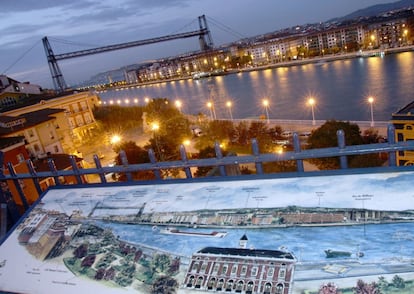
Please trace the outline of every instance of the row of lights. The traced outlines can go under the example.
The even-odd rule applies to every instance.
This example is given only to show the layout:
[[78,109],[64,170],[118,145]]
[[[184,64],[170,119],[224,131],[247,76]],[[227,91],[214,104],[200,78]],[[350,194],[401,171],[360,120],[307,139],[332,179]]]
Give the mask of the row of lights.
[[[306,103],[311,107],[312,119],[312,125],[316,125],[315,114],[314,108],[316,104],[315,98],[309,97]],[[368,96],[367,100],[370,105],[371,123],[371,127],[375,126],[374,125],[374,121],[373,106],[375,100],[373,96]],[[215,111],[214,103],[212,101],[208,101],[206,105],[210,112],[211,119],[218,119]],[[263,99],[262,104],[265,110],[266,114],[267,123],[270,123],[269,113],[270,101],[267,99]],[[233,101],[226,101],[226,107],[228,108],[230,119],[233,120],[233,116],[232,111]],[[180,100],[176,100],[175,105],[180,111],[182,107],[182,103]],[[143,102],[147,103],[151,100],[149,98],[145,98]],[[136,98],[132,101],[137,105],[139,100]],[[125,104],[129,104],[130,100],[128,99],[124,99]],[[107,103],[111,105],[115,104],[113,100],[111,100]],[[122,100],[118,99],[116,102],[117,104],[121,104]],[[100,103],[106,104],[107,102],[105,101]]]

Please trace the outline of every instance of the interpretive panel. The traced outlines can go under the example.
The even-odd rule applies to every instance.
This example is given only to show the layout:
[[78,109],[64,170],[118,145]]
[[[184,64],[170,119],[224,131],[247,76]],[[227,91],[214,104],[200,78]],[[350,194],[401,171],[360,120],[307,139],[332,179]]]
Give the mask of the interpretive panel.
[[389,172],[383,173],[349,174],[249,180],[183,182],[134,185],[110,185],[91,187],[70,186],[50,189],[17,226],[0,247],[0,290],[16,293],[164,293],[201,293],[209,291],[232,293],[318,293],[323,288],[328,293],[353,293],[352,288],[381,289],[381,293],[397,293],[399,288],[414,294],[414,193],[413,188],[414,172]]

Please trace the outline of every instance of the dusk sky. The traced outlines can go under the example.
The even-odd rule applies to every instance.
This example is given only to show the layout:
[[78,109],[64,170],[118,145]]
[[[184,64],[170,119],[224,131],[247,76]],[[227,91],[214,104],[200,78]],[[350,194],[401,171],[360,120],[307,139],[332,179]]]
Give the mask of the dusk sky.
[[[245,37],[249,37],[293,26],[326,21],[335,17],[340,17],[372,5],[396,2],[392,0],[349,0],[343,1],[321,0],[210,0],[206,1],[192,0],[24,0],[17,1],[5,0],[0,3],[0,74],[5,74],[19,81],[26,81],[46,87],[52,87],[52,81],[42,43],[42,37],[47,36],[55,54],[64,53],[85,49],[152,38],[191,31],[198,29],[198,16],[205,15],[215,45],[225,44]],[[172,56],[199,49],[198,38],[189,38],[132,48],[67,60],[59,61],[60,68],[68,85],[72,85],[87,79],[100,72],[163,57]]]

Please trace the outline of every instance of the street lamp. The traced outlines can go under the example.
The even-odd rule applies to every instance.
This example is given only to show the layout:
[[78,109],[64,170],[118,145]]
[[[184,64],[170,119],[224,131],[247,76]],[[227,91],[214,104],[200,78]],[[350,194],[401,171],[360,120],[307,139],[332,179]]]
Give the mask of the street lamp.
[[119,144],[117,143],[121,142],[121,137],[118,135],[112,135],[111,140],[111,144],[114,145]]
[[232,102],[231,101],[227,101],[226,104],[227,108],[228,106],[231,121],[233,120],[232,109],[231,110],[232,106]]
[[371,127],[375,126],[374,125],[373,109],[374,98],[371,96],[369,97],[368,98],[368,102],[370,105],[371,122]]
[[213,103],[209,101],[207,104],[207,106],[210,110],[210,115],[212,119],[216,119],[216,114],[215,112],[214,105]]
[[265,98],[262,102],[263,105],[265,109],[266,113],[267,122],[268,124],[270,123],[268,109],[269,105],[269,101],[266,99]]
[[176,100],[175,103],[175,105],[179,111],[181,111],[182,103],[180,100]]
[[316,125],[314,110],[315,100],[313,97],[311,97],[308,99],[308,103],[311,107],[312,117],[312,124],[313,126]]

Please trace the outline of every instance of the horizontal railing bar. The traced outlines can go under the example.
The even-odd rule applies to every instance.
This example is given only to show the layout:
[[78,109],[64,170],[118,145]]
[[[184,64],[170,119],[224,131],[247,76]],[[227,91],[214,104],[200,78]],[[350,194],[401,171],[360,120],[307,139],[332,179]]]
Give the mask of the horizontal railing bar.
[[375,153],[386,153],[411,150],[414,150],[414,141],[408,141],[404,142],[398,142],[393,144],[387,143],[382,143],[345,146],[344,148],[334,147],[302,150],[298,152],[294,151],[289,151],[281,153],[265,153],[257,155],[228,156],[220,158],[192,159],[151,163],[108,166],[97,168],[82,168],[75,170],[48,171],[36,172],[35,174],[25,173],[13,175],[3,175],[3,180],[42,178],[65,176],[77,176],[95,174],[126,173],[131,172],[172,169],[181,169],[195,167],[222,166],[227,166],[241,164],[271,162],[276,162],[292,160],[303,160],[317,158],[348,156]]

